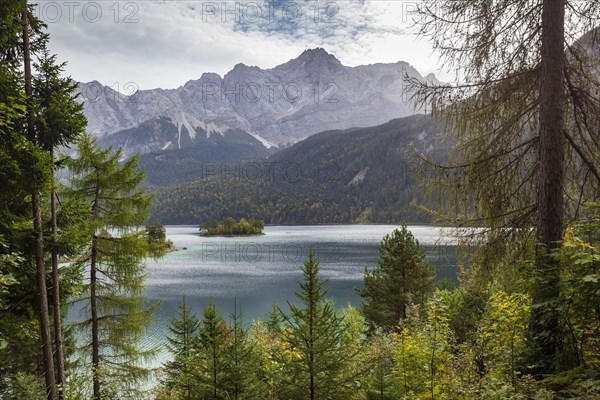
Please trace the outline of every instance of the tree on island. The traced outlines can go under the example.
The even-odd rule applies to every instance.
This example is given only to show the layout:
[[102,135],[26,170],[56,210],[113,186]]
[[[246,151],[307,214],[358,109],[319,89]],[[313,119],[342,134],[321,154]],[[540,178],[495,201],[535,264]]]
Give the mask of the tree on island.
[[209,221],[200,225],[200,231],[202,236],[214,236],[259,235],[263,234],[264,226],[264,222],[253,218],[248,219],[242,217],[237,223],[234,218],[228,217],[223,220],[223,222],[219,223],[215,221]]
[[173,241],[167,240],[166,233],[166,228],[159,222],[157,221],[146,225],[145,230],[147,240],[150,247],[149,250],[150,255],[156,254],[160,256],[164,251],[170,250],[174,248]]

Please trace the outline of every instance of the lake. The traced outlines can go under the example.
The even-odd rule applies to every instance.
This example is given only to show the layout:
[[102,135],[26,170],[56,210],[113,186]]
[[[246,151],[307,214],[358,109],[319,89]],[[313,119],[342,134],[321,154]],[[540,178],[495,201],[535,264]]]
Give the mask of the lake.
[[[328,279],[329,296],[335,299],[337,305],[344,306],[349,303],[357,307],[361,302],[354,289],[362,286],[364,268],[373,266],[377,259],[379,245],[384,235],[391,233],[398,225],[319,225],[315,226],[265,226],[265,235],[246,237],[203,237],[199,235],[197,226],[167,226],[167,237],[181,250],[170,253],[158,261],[148,261],[147,268],[146,295],[153,302],[162,302],[155,314],[155,321],[148,335],[149,344],[159,344],[166,333],[166,327],[177,310],[178,304],[185,295],[188,304],[199,316],[209,300],[213,301],[223,316],[227,317],[234,309],[234,300],[241,307],[246,322],[266,316],[274,303],[285,308],[287,301],[295,301],[294,293],[298,288],[298,281],[302,279],[301,267],[309,250],[313,250],[319,262],[321,278]],[[441,236],[442,228],[423,226],[408,227],[426,250],[427,258],[436,268],[438,276],[456,280],[455,251],[455,240]]]
[[[167,236],[181,250],[170,253],[158,261],[149,260],[147,266],[146,295],[152,303],[161,302],[155,313],[155,318],[143,346],[156,346],[160,349],[158,359],[153,363],[156,367],[169,356],[164,344],[169,322],[177,311],[178,305],[184,295],[188,304],[200,318],[207,301],[212,300],[221,314],[226,318],[234,309],[234,301],[242,308],[245,324],[268,315],[274,303],[287,310],[287,301],[295,301],[294,292],[298,290],[298,281],[302,279],[301,267],[309,250],[313,250],[319,262],[321,278],[328,279],[329,296],[333,297],[338,306],[352,305],[359,306],[360,300],[354,289],[362,286],[364,268],[375,266],[379,245],[383,237],[399,226],[393,225],[320,225],[316,226],[265,226],[265,235],[245,237],[201,237],[196,226],[166,226]],[[424,226],[409,226],[410,230],[426,251],[428,261],[436,267],[437,276],[456,280],[455,240],[442,236],[442,228]],[[72,311],[70,320],[78,319]]]

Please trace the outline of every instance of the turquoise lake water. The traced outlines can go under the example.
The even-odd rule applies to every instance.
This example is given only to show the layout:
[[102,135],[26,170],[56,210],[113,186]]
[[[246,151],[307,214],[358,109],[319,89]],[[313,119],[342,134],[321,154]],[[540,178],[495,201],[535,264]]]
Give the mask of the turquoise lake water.
[[[177,310],[178,304],[185,295],[188,305],[200,316],[209,299],[213,301],[221,314],[226,317],[234,310],[234,300],[244,313],[244,321],[248,323],[257,318],[265,318],[274,303],[287,309],[287,301],[295,301],[294,292],[298,290],[298,281],[302,279],[301,267],[309,250],[313,250],[319,262],[321,278],[328,279],[329,296],[334,298],[338,306],[352,305],[359,306],[360,300],[354,289],[362,286],[364,268],[374,266],[377,259],[379,245],[383,237],[399,226],[392,225],[320,225],[316,226],[266,226],[264,235],[248,237],[200,237],[197,226],[167,226],[167,237],[181,250],[170,253],[158,261],[148,261],[147,266],[146,295],[152,303],[160,303],[155,313],[154,322],[143,344],[160,348],[157,364],[169,357],[164,344],[169,322]],[[425,249],[428,261],[436,267],[437,276],[456,280],[455,240],[443,235],[442,228],[424,226],[410,226],[409,228]],[[69,320],[78,319],[71,312]]]

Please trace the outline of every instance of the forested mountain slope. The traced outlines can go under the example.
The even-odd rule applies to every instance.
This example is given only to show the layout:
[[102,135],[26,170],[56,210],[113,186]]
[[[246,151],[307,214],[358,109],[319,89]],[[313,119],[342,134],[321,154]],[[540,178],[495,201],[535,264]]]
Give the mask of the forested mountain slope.
[[[195,181],[154,187],[157,195],[152,217],[168,224],[193,224],[214,219],[218,220],[230,216],[235,218],[250,216],[261,219],[268,223],[294,224],[367,222],[388,223],[429,221],[429,216],[414,205],[423,201],[422,188],[418,186],[414,162],[417,154],[441,161],[448,152],[452,144],[444,135],[442,129],[427,116],[417,115],[391,121],[377,127],[322,132],[266,158],[234,163],[199,163]],[[152,170],[161,170],[161,160],[154,157]]]

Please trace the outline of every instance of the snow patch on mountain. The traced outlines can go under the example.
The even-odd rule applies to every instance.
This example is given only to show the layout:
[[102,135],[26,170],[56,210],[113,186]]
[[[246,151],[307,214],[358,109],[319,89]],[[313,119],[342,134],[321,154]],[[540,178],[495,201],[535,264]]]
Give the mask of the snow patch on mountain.
[[[162,89],[142,90],[128,97],[96,82],[80,84],[85,114],[88,120],[88,132],[101,138],[131,129],[162,118],[169,118],[176,128],[177,135],[146,128],[148,143],[143,143],[144,135],[139,129],[135,140],[106,140],[136,147],[124,150],[128,153],[153,151],[163,148],[169,140],[178,149],[194,143],[199,127],[209,137],[213,134],[225,135],[230,131],[240,130],[248,132],[266,146],[291,145],[322,131],[381,125],[389,120],[423,112],[413,106],[405,93],[406,75],[421,80],[438,81],[432,73],[424,77],[413,67],[405,62],[348,67],[322,48],[305,50],[299,57],[270,69],[263,69],[239,64],[223,77],[210,73],[203,73],[199,79],[190,81],[176,89]],[[190,138],[183,137],[184,127]]]

